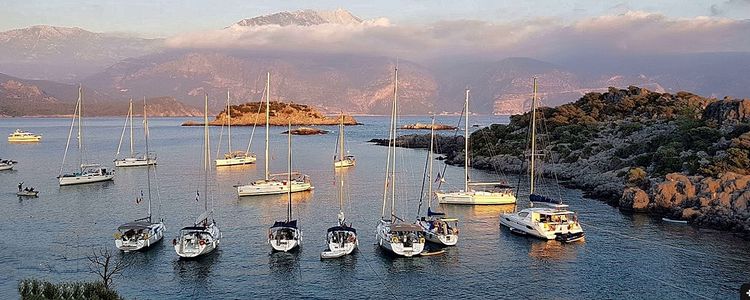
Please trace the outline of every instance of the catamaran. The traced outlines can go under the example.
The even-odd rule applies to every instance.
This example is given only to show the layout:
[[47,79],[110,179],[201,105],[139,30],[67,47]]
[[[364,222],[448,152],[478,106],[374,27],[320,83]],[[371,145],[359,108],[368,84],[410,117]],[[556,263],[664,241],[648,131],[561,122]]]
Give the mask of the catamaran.
[[[327,229],[326,240],[328,248],[321,253],[321,259],[334,258],[342,257],[351,253],[358,247],[358,242],[356,229],[353,228],[351,223],[349,224],[346,223],[345,215],[343,210],[344,188],[344,178],[345,174],[342,172],[338,174],[339,178],[338,187],[338,195],[339,205],[338,222],[337,226],[334,226]],[[344,129],[342,125],[340,129]]]
[[[134,151],[133,120],[133,103],[131,98],[130,100],[128,113],[126,117],[121,136],[118,146],[114,161],[115,167],[133,167],[155,165],[156,163],[156,155],[146,150],[145,155],[140,155]],[[119,157],[122,144],[128,124],[130,131],[130,152],[129,156],[122,158],[117,158]],[[144,109],[144,131],[148,130],[145,124],[146,116],[146,112]],[[146,100],[144,96],[144,106]]]
[[469,128],[468,124],[469,112],[469,89],[465,90],[465,104],[464,109],[465,117],[464,128],[465,126],[464,138],[465,142],[464,153],[464,189],[456,191],[438,191],[436,194],[439,203],[444,204],[484,205],[511,204],[516,203],[516,198],[512,191],[512,187],[502,182],[470,182],[469,171],[470,162],[469,155]]
[[343,168],[355,166],[356,161],[354,155],[348,154],[348,152],[344,154],[345,145],[344,132],[344,116],[342,112],[339,128],[338,146],[338,152],[334,157],[334,167],[339,168]]
[[531,117],[530,153],[528,151],[530,188],[529,193],[530,207],[517,212],[501,214],[499,218],[500,224],[506,226],[513,232],[530,235],[536,237],[549,240],[554,239],[564,242],[573,242],[584,239],[584,234],[575,212],[569,210],[569,205],[563,204],[563,200],[537,194],[535,184],[537,156],[544,156],[543,153],[537,153],[536,147],[537,97],[537,83],[534,77]]
[[[394,96],[389,133],[389,139],[384,188],[381,218],[376,227],[376,236],[377,244],[382,248],[395,255],[409,257],[420,254],[424,250],[425,240],[421,227],[414,224],[407,223],[396,215],[395,207],[396,195],[396,166],[397,161],[395,140],[397,136],[397,116],[398,112],[397,108],[398,92],[398,68],[396,67],[394,71]],[[389,214],[386,218],[386,210],[390,191],[390,209]]]
[[[85,152],[84,148],[83,121],[83,102],[82,89],[79,85],[78,94],[78,99],[75,108],[63,158],[62,164],[58,178],[60,186],[80,184],[114,180],[114,171],[108,170],[100,165],[95,163],[84,163],[84,156]],[[77,121],[78,127],[77,135],[79,155],[79,169],[75,172],[63,174],[66,159],[69,148],[72,134]]]
[[8,136],[8,142],[38,142],[41,140],[42,136],[38,134],[36,134],[18,129],[15,130],[15,131]]
[[[433,191],[432,187],[433,183],[433,160],[434,139],[435,133],[434,129],[435,120],[434,115],[432,120],[430,145],[427,157],[428,161],[427,180],[428,184],[427,209],[427,216],[420,219],[416,222],[423,230],[427,240],[433,243],[446,246],[453,246],[457,244],[459,231],[458,226],[458,219],[445,217],[445,213],[432,211],[431,207],[433,196]],[[421,211],[422,198],[420,198],[420,206],[418,211]]]
[[[115,240],[115,246],[119,249],[126,252],[139,250],[148,248],[154,244],[162,240],[166,228],[162,219],[157,222],[153,222],[152,207],[151,178],[151,167],[147,166],[146,172],[147,178],[147,188],[148,214],[146,217],[137,219],[119,226],[114,236]],[[148,153],[149,147],[148,140],[149,134],[148,127],[148,123],[146,115],[146,103],[144,97],[144,132],[146,153]],[[143,191],[141,191],[140,197],[137,198],[136,202],[139,203],[143,200]],[[158,190],[158,182],[157,185],[157,196],[159,195]],[[131,102],[131,113],[132,111],[132,100]]]
[[[269,135],[270,103],[270,73],[267,73],[265,117],[266,117],[265,154],[265,175],[264,179],[257,180],[248,184],[235,186],[237,190],[238,196],[253,196],[283,194],[289,192],[293,193],[307,191],[313,189],[309,176],[298,172],[289,171],[289,173],[273,174],[269,174],[269,163],[270,159],[269,150]],[[284,177],[289,177],[288,181],[283,180]]]
[[[182,258],[195,258],[210,253],[218,247],[222,236],[219,228],[213,218],[213,209],[208,211],[208,201],[209,193],[208,184],[210,157],[210,142],[208,124],[208,97],[206,94],[204,105],[204,136],[203,159],[204,185],[204,211],[195,221],[192,226],[183,227],[179,232],[179,236],[172,241],[176,253]],[[200,197],[200,193],[196,190],[196,200]]]
[[[215,163],[217,167],[250,164],[255,163],[256,157],[254,153],[250,153],[249,150],[245,151],[233,151],[232,148],[231,123],[231,107],[230,102],[229,91],[227,91],[227,118],[228,146],[228,152],[224,154],[224,157],[220,159],[216,159]],[[219,146],[221,146],[221,142],[219,142]]]
[[[292,190],[287,188],[288,200],[287,216],[285,221],[277,221],[269,228],[268,235],[268,242],[274,251],[280,251],[287,252],[296,249],[301,243],[302,232],[296,219],[292,219]],[[291,132],[291,123],[289,123],[287,135],[288,135],[288,176],[287,181],[283,182],[285,185],[292,181],[292,155]]]

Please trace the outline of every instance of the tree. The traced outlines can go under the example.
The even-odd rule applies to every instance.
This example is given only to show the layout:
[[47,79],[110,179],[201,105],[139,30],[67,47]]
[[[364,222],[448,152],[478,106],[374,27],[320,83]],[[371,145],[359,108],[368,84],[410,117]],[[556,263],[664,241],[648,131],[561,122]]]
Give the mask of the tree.
[[87,256],[87,257],[90,262],[89,268],[91,272],[99,276],[105,288],[109,289],[111,286],[113,278],[119,275],[130,265],[130,261],[122,259],[115,259],[112,251],[108,248],[97,248],[92,250],[92,254]]

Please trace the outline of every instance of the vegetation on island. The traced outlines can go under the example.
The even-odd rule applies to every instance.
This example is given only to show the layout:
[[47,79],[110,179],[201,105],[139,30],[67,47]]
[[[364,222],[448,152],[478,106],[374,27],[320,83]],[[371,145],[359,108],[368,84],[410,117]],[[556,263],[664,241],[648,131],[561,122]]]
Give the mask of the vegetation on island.
[[[302,125],[338,125],[340,122],[340,116],[327,116],[311,106],[301,104],[272,101],[269,104],[269,124],[273,126]],[[251,126],[255,124],[264,124],[265,120],[266,106],[264,102],[252,102],[229,106],[231,115],[231,124],[234,126]],[[208,123],[212,126],[221,126],[227,124],[228,118],[227,110],[225,107],[213,120]],[[360,125],[352,116],[344,115],[344,124],[347,125]],[[189,121],[182,124],[184,126],[199,126],[204,124],[201,122],[197,122]]]

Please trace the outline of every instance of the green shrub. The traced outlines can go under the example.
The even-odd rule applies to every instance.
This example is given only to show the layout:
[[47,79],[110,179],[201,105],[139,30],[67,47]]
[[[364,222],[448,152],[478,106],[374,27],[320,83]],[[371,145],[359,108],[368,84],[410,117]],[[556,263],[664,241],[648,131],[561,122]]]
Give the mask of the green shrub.
[[33,279],[26,279],[19,282],[18,289],[20,299],[27,300],[44,300],[48,299],[52,300],[75,299],[108,300],[119,300],[124,299],[116,291],[106,288],[102,282],[83,282],[61,283],[55,284],[45,281]]

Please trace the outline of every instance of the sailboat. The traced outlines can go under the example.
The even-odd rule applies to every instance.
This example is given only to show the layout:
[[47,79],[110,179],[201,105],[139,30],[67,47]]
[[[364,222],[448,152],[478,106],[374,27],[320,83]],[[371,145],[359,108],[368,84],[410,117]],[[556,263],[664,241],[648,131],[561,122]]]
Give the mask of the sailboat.
[[[427,240],[433,243],[446,246],[453,246],[457,244],[459,231],[458,226],[458,219],[445,217],[445,213],[432,211],[432,207],[433,191],[432,187],[433,183],[433,160],[434,138],[435,134],[434,129],[435,119],[433,115],[432,121],[430,145],[428,154],[429,168],[427,173],[428,179],[427,216],[422,218],[416,222],[423,230]],[[420,207],[421,205],[421,197],[420,199]]]
[[[79,86],[78,93],[78,97],[75,108],[63,158],[62,164],[58,178],[60,186],[80,184],[114,180],[114,171],[108,170],[100,165],[95,163],[84,163],[84,151],[83,118],[83,98],[81,85]],[[75,172],[63,174],[72,134],[77,121],[78,127],[77,135],[79,155],[79,169]]]
[[[292,218],[292,190],[287,188],[288,202],[287,216],[285,221],[277,221],[269,228],[268,237],[268,242],[274,251],[280,251],[287,252],[295,249],[300,245],[302,232],[298,226],[297,220]],[[292,155],[291,132],[291,123],[289,123],[287,135],[288,135],[288,176],[287,181],[283,182],[285,184],[292,182]]]
[[224,166],[228,166],[250,164],[255,163],[256,159],[256,155],[247,151],[233,151],[232,148],[231,123],[231,108],[229,95],[229,91],[227,91],[227,121],[228,143],[228,152],[224,154],[224,158],[214,160],[217,167]]
[[[151,167],[147,165],[146,173],[147,177],[147,185],[148,215],[143,218],[137,219],[132,222],[125,223],[117,228],[117,232],[114,235],[116,248],[126,252],[133,251],[137,251],[146,248],[162,240],[166,228],[162,220],[153,223],[152,206],[151,181]],[[144,131],[146,154],[149,150],[148,137],[149,137],[148,124],[146,113],[147,109],[146,101],[144,97]],[[138,203],[143,200],[143,191],[137,200]],[[129,107],[132,114],[132,99]]]
[[[132,167],[152,165],[156,165],[156,156],[152,153],[147,152],[143,155],[138,155],[134,150],[133,120],[133,104],[132,99],[130,99],[128,112],[116,153],[114,163],[116,167]],[[119,157],[124,135],[129,124],[130,132],[130,152],[129,156],[121,159]],[[145,123],[146,113],[144,110],[144,125]],[[144,103],[146,101],[144,96]]]
[[584,234],[575,212],[569,210],[569,205],[563,204],[562,199],[557,199],[536,193],[535,187],[537,156],[543,156],[543,153],[537,153],[536,145],[537,101],[537,85],[536,78],[534,78],[530,128],[532,133],[529,142],[530,146],[529,159],[529,193],[530,207],[517,212],[501,214],[499,218],[500,224],[506,226],[513,232],[549,240],[554,239],[564,242],[573,242],[584,239]]
[[[206,94],[204,105],[204,141],[203,154],[204,188],[204,211],[195,221],[192,226],[183,227],[179,232],[179,236],[172,241],[175,250],[178,255],[183,258],[193,258],[210,253],[219,246],[222,235],[213,217],[213,209],[208,211],[208,178],[210,159],[210,144],[208,124],[208,97]],[[196,200],[200,198],[200,193],[196,191]]]
[[[396,165],[397,161],[395,140],[397,136],[396,129],[397,129],[398,71],[397,66],[394,70],[394,96],[389,133],[389,139],[387,160],[386,167],[381,218],[376,227],[376,236],[377,244],[382,248],[395,255],[409,257],[420,254],[424,250],[425,242],[421,227],[417,225],[404,222],[404,220],[396,216],[395,206],[396,190]],[[391,198],[389,215],[386,217],[386,209],[388,201],[389,189]]]
[[[249,196],[272,195],[307,191],[313,189],[309,176],[298,172],[294,172],[290,169],[288,174],[269,174],[269,163],[270,159],[269,150],[269,137],[270,101],[270,73],[267,73],[265,117],[266,117],[265,152],[265,168],[264,179],[257,180],[248,184],[235,186],[237,190],[238,196]],[[279,177],[290,177],[288,181],[281,180]]]
[[356,161],[354,155],[344,154],[345,147],[344,130],[344,117],[343,112],[340,119],[338,143],[339,145],[338,153],[334,157],[334,167],[339,168],[343,168],[355,166]]
[[516,203],[516,198],[512,191],[512,187],[502,182],[471,182],[469,175],[469,116],[469,89],[465,89],[465,104],[464,108],[465,116],[464,128],[465,126],[464,138],[465,142],[464,155],[464,189],[456,191],[437,191],[436,195],[440,204],[488,205],[509,204]]
[[[344,189],[344,178],[345,174],[341,173],[339,175],[338,190],[339,210],[338,217],[338,225],[328,228],[326,235],[327,249],[321,253],[321,259],[336,258],[347,255],[353,252],[358,246],[357,232],[351,225],[351,223],[347,225],[343,209]],[[343,124],[340,128],[343,129]]]

